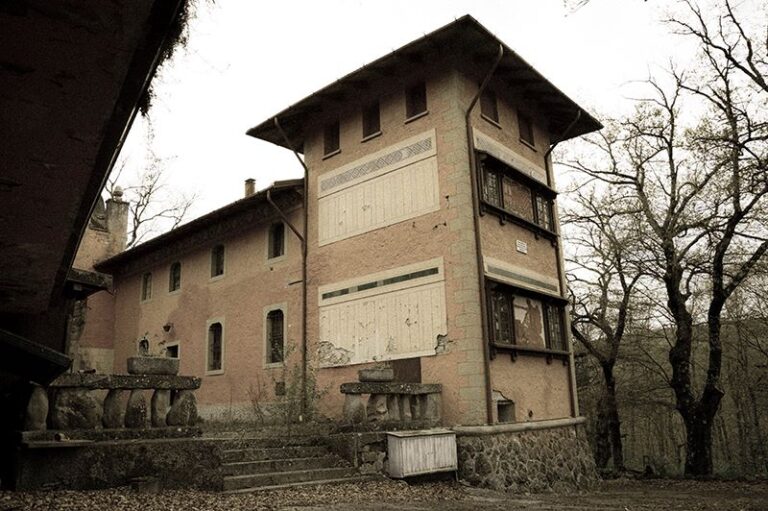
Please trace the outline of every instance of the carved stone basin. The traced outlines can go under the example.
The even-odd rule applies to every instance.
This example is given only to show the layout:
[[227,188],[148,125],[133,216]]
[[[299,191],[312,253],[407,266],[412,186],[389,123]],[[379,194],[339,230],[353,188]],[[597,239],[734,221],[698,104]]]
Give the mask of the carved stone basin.
[[166,357],[156,357],[140,356],[138,357],[129,357],[127,360],[127,370],[129,374],[176,375],[179,373],[179,359]]

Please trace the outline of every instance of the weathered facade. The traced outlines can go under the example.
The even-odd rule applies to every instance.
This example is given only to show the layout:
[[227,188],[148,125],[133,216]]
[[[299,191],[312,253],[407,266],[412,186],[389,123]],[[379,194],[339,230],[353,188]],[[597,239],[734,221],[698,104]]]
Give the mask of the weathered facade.
[[[550,163],[550,150],[557,142],[600,128],[599,124],[469,16],[463,18],[337,81],[250,130],[249,135],[301,152],[306,172],[303,182],[278,184],[95,266],[114,275],[114,368],[119,369],[145,339],[153,351],[180,357],[181,373],[202,376],[203,384],[197,395],[200,413],[209,417],[253,416],[308,374],[327,392],[318,407],[325,415],[341,419],[344,407],[340,384],[357,381],[359,369],[385,364],[393,368],[398,383],[441,384],[442,422],[446,425],[475,425],[553,420],[578,417],[569,340],[555,186]],[[383,415],[391,400],[382,399]]]

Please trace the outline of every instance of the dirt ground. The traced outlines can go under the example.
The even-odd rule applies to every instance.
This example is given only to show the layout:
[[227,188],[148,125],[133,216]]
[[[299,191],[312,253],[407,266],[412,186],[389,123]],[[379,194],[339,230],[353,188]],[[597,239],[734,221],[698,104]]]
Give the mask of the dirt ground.
[[127,488],[85,492],[63,491],[33,492],[0,492],[0,511],[58,511],[70,510],[97,511],[120,510],[163,511],[188,510],[215,510],[350,511],[366,510],[385,511],[487,511],[510,510],[551,511],[584,511],[588,510],[649,511],[683,510],[688,511],[768,511],[768,481],[754,482],[704,482],[657,480],[648,481],[618,480],[605,482],[598,490],[573,494],[515,495],[471,488],[453,482],[438,482],[411,484],[386,480],[373,482],[230,495],[192,491],[163,491],[159,493],[138,493]]

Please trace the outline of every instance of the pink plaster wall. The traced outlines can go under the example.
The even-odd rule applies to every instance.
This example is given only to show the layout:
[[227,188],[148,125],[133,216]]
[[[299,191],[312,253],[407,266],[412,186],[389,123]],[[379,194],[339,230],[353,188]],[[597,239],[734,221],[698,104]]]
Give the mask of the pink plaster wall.
[[[285,304],[286,344],[297,346],[300,338],[301,270],[300,244],[291,231],[286,227],[286,254],[283,260],[274,263],[267,260],[267,231],[272,220],[245,230],[241,234],[218,240],[138,273],[116,277],[115,369],[124,372],[126,358],[136,354],[137,340],[146,334],[154,351],[158,351],[162,342],[180,344],[180,374],[203,376],[203,383],[197,394],[200,411],[203,416],[226,418],[249,413],[251,405],[249,392],[260,390],[261,399],[266,402],[274,400],[274,381],[283,379],[281,367],[266,368],[264,321],[266,305]],[[206,357],[208,324],[219,320],[223,326],[223,374],[206,375]],[[215,278],[210,278],[210,249],[218,243],[225,245],[225,274]],[[168,291],[169,266],[177,260],[182,264],[181,290],[172,293]],[[151,300],[141,302],[140,297],[141,275],[146,271],[152,271],[153,293]],[[299,210],[295,210],[288,216],[295,225],[301,226],[302,216]],[[169,322],[174,325],[167,334],[162,327]]]

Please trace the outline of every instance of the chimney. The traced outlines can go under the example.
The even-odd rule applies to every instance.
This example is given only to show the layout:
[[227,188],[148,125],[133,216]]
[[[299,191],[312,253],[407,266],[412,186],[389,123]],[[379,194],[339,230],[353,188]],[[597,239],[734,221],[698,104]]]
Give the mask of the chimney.
[[254,178],[249,178],[245,180],[245,197],[249,197],[255,193],[255,186],[256,182]]
[[116,187],[111,196],[106,202],[106,215],[107,229],[110,234],[110,239],[109,256],[114,255],[124,250],[127,242],[127,238],[129,203],[123,200],[123,191],[120,187]]

